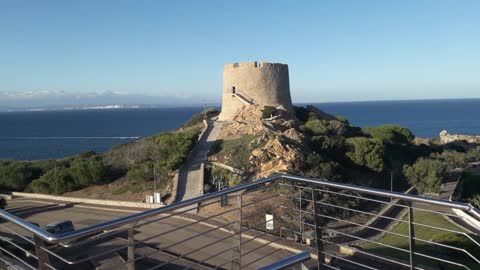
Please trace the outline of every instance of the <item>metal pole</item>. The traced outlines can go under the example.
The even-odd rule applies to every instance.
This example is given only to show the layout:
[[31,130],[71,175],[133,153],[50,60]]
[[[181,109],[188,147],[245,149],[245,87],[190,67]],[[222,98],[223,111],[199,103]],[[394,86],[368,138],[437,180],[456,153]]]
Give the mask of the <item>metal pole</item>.
[[154,162],[153,164],[153,176],[154,192],[154,201],[156,197],[156,166]]
[[50,267],[46,264],[51,265],[49,254],[43,249],[46,248],[45,241],[37,236],[38,235],[34,235],[33,238],[35,243],[35,247],[36,253],[38,260],[38,269],[41,270],[45,270],[50,269]]
[[410,255],[409,253],[410,269],[412,270],[416,269],[415,254],[415,240],[414,223],[413,225],[414,220],[412,204],[411,202],[407,202],[408,209],[408,213],[409,233],[409,245]]
[[[302,236],[303,236],[304,230],[303,222],[302,211],[302,190],[303,189],[299,188],[299,206],[298,204],[299,210],[299,229],[302,234],[301,236]],[[302,242],[302,239],[300,239],[300,242]]]
[[56,189],[55,191],[57,195],[59,194],[58,189],[58,183],[57,170],[56,163],[54,168],[55,182],[55,189]]
[[[391,175],[390,184],[390,191],[393,192],[393,172],[391,172],[390,175]],[[390,200],[393,201],[393,199],[394,198],[390,197]]]
[[237,201],[238,207],[236,212],[236,216],[237,222],[233,223],[233,234],[234,232],[233,240],[233,244],[234,246],[232,250],[232,265],[231,269],[233,270],[237,270],[241,269],[241,234],[242,212],[242,194],[238,192]]
[[127,269],[130,270],[135,270],[135,247],[134,230],[136,223],[128,230],[128,244],[129,242],[127,253],[127,258],[128,256],[127,263]]
[[320,211],[320,207],[319,207],[314,189],[313,188],[311,189],[312,195],[313,205],[315,217],[314,216],[315,233],[318,263],[318,269],[321,270],[328,269],[323,266],[324,262],[325,264],[324,247],[322,239],[322,232]]

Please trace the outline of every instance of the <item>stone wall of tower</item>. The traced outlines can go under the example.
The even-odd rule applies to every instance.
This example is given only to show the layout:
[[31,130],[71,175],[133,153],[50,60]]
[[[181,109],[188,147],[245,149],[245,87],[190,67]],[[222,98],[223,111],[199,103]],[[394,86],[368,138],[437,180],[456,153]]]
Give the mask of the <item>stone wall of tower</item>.
[[218,120],[225,121],[229,121],[243,108],[248,105],[249,102],[263,106],[272,106],[277,107],[281,105],[288,110],[293,110],[290,93],[288,65],[279,63],[257,62],[241,62],[243,63],[225,64],[223,70],[223,88],[222,109]]

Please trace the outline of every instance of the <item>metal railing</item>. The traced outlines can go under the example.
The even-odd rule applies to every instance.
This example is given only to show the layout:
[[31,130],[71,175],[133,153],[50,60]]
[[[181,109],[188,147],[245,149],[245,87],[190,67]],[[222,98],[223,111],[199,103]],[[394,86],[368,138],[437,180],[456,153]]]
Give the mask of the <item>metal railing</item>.
[[[480,265],[480,231],[457,214],[459,211],[480,222],[480,211],[468,204],[441,200],[310,178],[290,175],[275,175],[269,177],[162,207],[108,221],[62,234],[52,234],[15,215],[8,210],[0,212],[0,217],[4,222],[0,224],[0,260],[4,268],[21,269],[154,269],[168,268],[195,269],[257,269],[263,267],[271,267],[305,251],[311,254],[310,267],[321,269],[448,269],[477,269]],[[193,209],[198,207],[199,215],[187,214]]]
[[254,104],[254,100],[255,99],[251,98],[243,92],[237,89],[232,95],[238,98],[243,102],[249,105]]

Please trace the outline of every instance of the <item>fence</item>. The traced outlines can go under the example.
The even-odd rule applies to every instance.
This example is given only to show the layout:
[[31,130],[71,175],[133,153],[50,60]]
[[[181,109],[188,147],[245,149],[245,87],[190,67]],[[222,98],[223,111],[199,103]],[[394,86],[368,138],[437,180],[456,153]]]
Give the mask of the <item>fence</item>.
[[[278,269],[302,263],[305,267],[323,269],[476,269],[480,266],[479,231],[469,227],[470,233],[446,221],[446,217],[468,226],[452,209],[461,210],[475,220],[480,220],[480,212],[469,204],[432,199],[413,195],[391,192],[317,179],[287,175],[277,175],[173,204],[157,209],[153,209],[61,234],[52,234],[7,211],[0,211],[0,216],[4,221],[0,226],[0,258],[5,268],[32,269],[179,269]],[[183,217],[200,202],[199,216],[191,216],[188,220]],[[368,220],[380,214],[384,221],[369,225]],[[406,210],[380,212],[386,205]],[[307,262],[306,253],[311,255]],[[394,213],[407,213],[400,216]]]

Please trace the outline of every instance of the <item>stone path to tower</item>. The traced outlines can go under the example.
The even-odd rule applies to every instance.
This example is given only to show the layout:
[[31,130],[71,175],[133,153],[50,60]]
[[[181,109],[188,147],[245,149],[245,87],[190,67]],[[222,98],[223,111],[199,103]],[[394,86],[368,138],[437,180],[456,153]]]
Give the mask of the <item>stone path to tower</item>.
[[177,200],[180,201],[196,197],[202,194],[199,180],[203,173],[200,169],[201,164],[207,160],[207,155],[216,140],[221,128],[221,123],[216,121],[213,119],[208,119],[208,127],[205,131],[205,136],[199,141],[198,141],[191,154],[179,169],[179,174],[178,191]]

